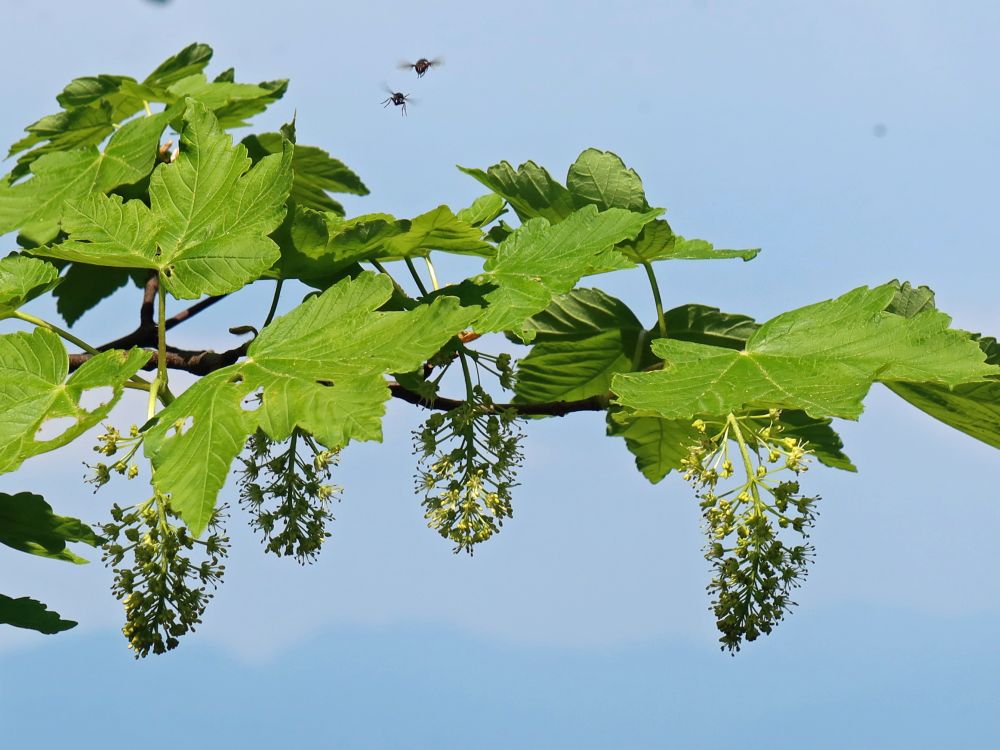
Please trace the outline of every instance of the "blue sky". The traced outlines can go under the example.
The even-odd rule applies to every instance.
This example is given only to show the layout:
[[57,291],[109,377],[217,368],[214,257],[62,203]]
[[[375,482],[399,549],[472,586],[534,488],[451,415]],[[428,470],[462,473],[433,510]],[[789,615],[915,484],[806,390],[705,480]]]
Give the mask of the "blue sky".
[[[122,614],[101,563],[75,568],[0,550],[0,591],[37,596],[82,625],[59,637],[0,630],[0,717],[8,737],[45,746],[72,739],[77,747],[112,747],[139,736],[150,749],[185,741],[251,746],[295,738],[354,747],[666,747],[912,747],[980,747],[1000,731],[996,630],[1000,593],[994,555],[1000,454],[924,416],[879,387],[874,389],[861,422],[838,425],[859,475],[817,468],[807,475],[808,488],[824,496],[814,540],[819,555],[790,619],[733,659],[719,651],[707,602],[697,506],[682,481],[648,485],[594,414],[531,424],[514,520],[473,558],[459,557],[425,526],[411,486],[409,435],[421,416],[403,404],[389,407],[385,445],[351,445],[336,478],[346,488],[329,545],[314,566],[272,559],[233,518],[234,547],[226,580],[199,630],[171,655],[135,663],[117,632]],[[411,216],[439,204],[465,205],[483,190],[453,167],[532,159],[559,175],[588,145],[614,150],[642,175],[650,202],[667,207],[675,230],[729,247],[763,247],[755,262],[669,263],[657,271],[669,305],[698,301],[762,318],[894,277],[930,285],[958,327],[999,334],[997,209],[1000,6],[989,2],[769,2],[367,3],[121,2],[1,4],[8,74],[1,82],[0,143],[11,144],[25,124],[55,109],[54,95],[74,76],[106,72],[141,75],[195,39],[214,45],[214,72],[234,64],[239,80],[292,79],[287,97],[258,121],[269,130],[297,113],[299,141],[326,148],[360,172],[373,194],[347,201],[348,209]],[[37,458],[0,481],[0,491],[38,490],[61,512],[97,520],[110,502],[140,499],[141,487],[108,487],[95,497],[77,481],[92,453],[86,438],[62,455]],[[227,346],[229,326],[256,321],[271,292],[263,287],[213,307],[196,328],[177,328],[177,345]],[[650,322],[654,314],[640,272],[598,280]],[[73,330],[102,342],[121,332],[119,318],[95,312]],[[394,68],[398,59],[441,54],[447,63],[419,81]],[[407,118],[381,107],[383,82],[416,96]],[[442,261],[446,282],[471,269]],[[125,404],[123,424],[142,406]]]

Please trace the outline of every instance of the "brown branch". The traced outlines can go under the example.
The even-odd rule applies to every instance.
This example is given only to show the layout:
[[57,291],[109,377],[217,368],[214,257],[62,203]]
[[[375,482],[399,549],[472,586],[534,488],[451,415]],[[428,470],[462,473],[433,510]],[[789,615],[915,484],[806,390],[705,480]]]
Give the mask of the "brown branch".
[[[250,342],[245,342],[238,347],[222,352],[216,352],[212,350],[193,351],[189,350],[171,349],[167,351],[166,356],[167,368],[185,371],[198,375],[205,375],[217,370],[235,363],[245,354]],[[88,353],[77,353],[69,355],[69,371],[75,370],[94,356]],[[156,370],[158,362],[158,353],[154,350],[148,350],[149,359],[141,369],[148,370]]]
[[152,270],[144,287],[144,291],[140,311],[140,319],[138,331],[151,327],[155,328],[154,304],[156,300],[159,284],[158,272]]
[[209,297],[196,303],[185,309],[179,312],[167,320],[165,324],[165,329],[170,330],[174,327],[228,296],[224,294],[217,296]]
[[[157,328],[153,314],[154,305],[158,288],[158,278],[154,274],[145,286],[142,305],[140,311],[140,324],[135,330],[124,336],[97,347],[101,352],[113,349],[128,349],[134,347],[152,347],[157,345]],[[214,304],[229,295],[219,295],[202,300],[179,312],[167,320],[165,324],[165,330],[169,330]]]
[[[571,401],[562,401],[535,403],[508,403],[494,404],[493,409],[497,411],[512,410],[522,416],[563,416],[570,413],[585,411],[603,411],[607,409],[611,396],[610,392],[602,395]],[[390,382],[389,387],[393,396],[409,403],[433,410],[449,411],[462,405],[465,401],[444,397],[436,397],[428,399],[396,382]]]
[[[185,371],[198,375],[204,375],[235,363],[245,355],[250,342],[245,342],[238,347],[222,352],[217,352],[210,350],[198,351],[171,349],[166,354],[167,368]],[[612,393],[606,393],[601,395],[578,400],[535,403],[505,403],[493,405],[496,411],[512,410],[522,416],[563,416],[570,413],[586,411],[602,411],[607,410]],[[428,399],[396,382],[389,382],[388,386],[393,397],[427,409],[447,411],[462,405],[465,401],[441,396]],[[90,353],[76,353],[69,356],[71,372],[93,357]],[[157,366],[157,351],[149,350],[149,359],[142,369],[155,370]]]

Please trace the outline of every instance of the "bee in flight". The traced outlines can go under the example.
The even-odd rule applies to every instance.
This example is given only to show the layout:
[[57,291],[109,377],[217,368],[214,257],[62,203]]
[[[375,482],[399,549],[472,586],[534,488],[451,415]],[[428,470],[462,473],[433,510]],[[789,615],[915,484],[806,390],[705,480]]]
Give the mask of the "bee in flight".
[[382,103],[384,108],[390,105],[390,104],[401,107],[401,113],[404,117],[406,114],[406,107],[407,101],[413,102],[409,99],[409,95],[399,92],[394,92],[386,86],[386,90],[389,95]]
[[421,58],[413,63],[404,61],[399,64],[400,69],[413,69],[417,72],[417,77],[423,77],[430,68],[439,66],[443,63],[443,59],[439,57],[433,59]]

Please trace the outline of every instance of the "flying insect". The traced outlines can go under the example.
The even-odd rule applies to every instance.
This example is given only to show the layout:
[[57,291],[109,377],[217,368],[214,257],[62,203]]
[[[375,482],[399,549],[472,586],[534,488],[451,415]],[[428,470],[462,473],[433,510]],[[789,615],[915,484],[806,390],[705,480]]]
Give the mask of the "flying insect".
[[431,67],[437,67],[443,64],[443,59],[439,57],[433,59],[421,58],[413,63],[405,61],[401,62],[398,67],[401,69],[408,69],[412,68],[417,74],[418,79],[423,77]]
[[408,101],[412,102],[408,95],[401,92],[395,92],[386,86],[385,89],[389,96],[382,103],[384,108],[390,105],[390,104],[401,107],[401,113],[404,117],[406,114],[406,105]]

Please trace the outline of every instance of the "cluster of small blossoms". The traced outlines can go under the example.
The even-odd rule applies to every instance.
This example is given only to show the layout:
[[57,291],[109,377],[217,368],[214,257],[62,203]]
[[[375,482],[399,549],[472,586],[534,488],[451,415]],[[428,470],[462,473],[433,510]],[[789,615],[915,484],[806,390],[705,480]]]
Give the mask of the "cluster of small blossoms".
[[128,436],[123,436],[116,427],[106,426],[106,431],[97,437],[98,444],[94,446],[93,450],[105,456],[112,457],[116,456],[120,450],[125,450],[125,454],[110,464],[99,462],[93,465],[83,464],[91,470],[92,474],[86,481],[95,486],[95,492],[110,481],[112,471],[133,480],[138,474],[138,467],[132,460],[142,443],[142,436],[137,425],[132,425]]
[[422,503],[429,526],[455,543],[455,553],[464,550],[472,554],[474,545],[486,540],[499,531],[504,519],[512,517],[510,489],[515,486],[516,471],[522,460],[520,445],[523,435],[515,424],[516,416],[513,411],[497,411],[490,396],[479,386],[474,386],[470,400],[449,412],[433,414],[414,435],[414,447],[420,463],[416,477],[416,491],[424,496]]
[[[177,646],[181,636],[194,629],[213,595],[206,587],[217,587],[225,568],[221,561],[228,553],[228,539],[220,529],[221,510],[217,510],[211,519],[208,536],[204,540],[194,539],[170,509],[167,499],[158,494],[146,502],[126,509],[114,504],[111,511],[112,520],[101,527],[106,540],[102,559],[114,570],[112,592],[125,606],[124,633],[137,658],[153,653],[160,654]],[[193,561],[192,557],[196,550],[199,561]]]
[[[790,598],[791,590],[801,585],[814,548],[804,541],[815,519],[817,497],[801,496],[797,480],[776,478],[777,474],[805,472],[812,451],[798,439],[781,436],[780,411],[772,410],[763,414],[731,415],[721,422],[695,421],[693,426],[703,435],[700,441],[690,447],[683,463],[684,477],[697,488],[708,540],[704,551],[715,572],[708,588],[713,597],[712,606],[724,649],[738,651],[743,640],[753,641],[761,634],[769,634],[794,603]],[[794,544],[787,537],[789,529],[800,537]],[[720,491],[720,480],[729,488]],[[729,453],[734,451],[736,464]]]
[[511,355],[507,353],[492,355],[481,352],[470,353],[478,368],[484,369],[496,377],[501,388],[508,390],[513,390],[515,385],[516,373]]
[[249,511],[251,527],[261,532],[265,550],[279,556],[295,556],[300,563],[314,560],[328,536],[327,521],[334,519],[329,509],[332,502],[343,489],[329,483],[332,469],[338,462],[339,450],[326,450],[310,434],[296,428],[282,451],[278,444],[260,430],[248,439],[245,455],[240,458],[244,466],[240,480],[240,503]]

